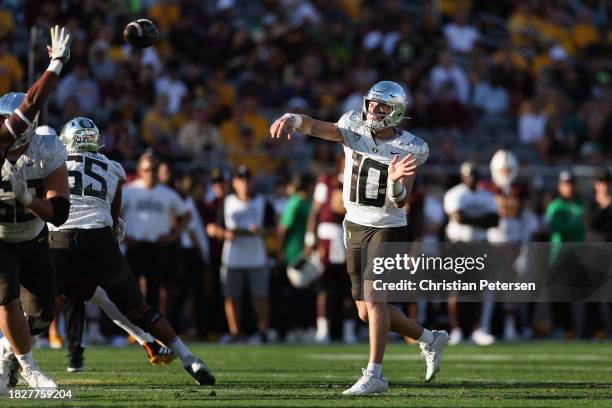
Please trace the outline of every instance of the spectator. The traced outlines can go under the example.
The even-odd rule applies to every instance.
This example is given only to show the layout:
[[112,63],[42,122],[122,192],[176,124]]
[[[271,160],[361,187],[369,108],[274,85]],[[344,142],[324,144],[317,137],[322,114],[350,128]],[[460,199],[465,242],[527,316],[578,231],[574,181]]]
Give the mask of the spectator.
[[142,138],[143,142],[150,146],[155,145],[158,141],[171,135],[173,131],[170,118],[167,114],[167,96],[162,94],[157,97],[154,107],[145,115],[142,124]]
[[84,62],[76,61],[71,73],[65,76],[60,80],[57,91],[57,100],[59,107],[64,106],[69,97],[74,96],[78,101],[79,107],[84,115],[96,117],[99,113],[100,95],[97,83],[89,77],[89,66]]
[[[214,155],[218,154],[221,147],[220,134],[218,130],[209,120],[209,110],[208,103],[201,99],[194,102],[193,107],[193,119],[181,127],[178,136],[178,145],[182,152],[189,157],[204,157],[212,159]],[[216,163],[210,163],[214,167]]]
[[179,76],[179,62],[173,60],[168,63],[166,67],[167,71],[167,74],[156,81],[155,88],[157,95],[164,95],[168,98],[168,103],[166,108],[166,112],[168,115],[172,115],[178,112],[183,98],[188,94],[188,90],[186,86]]
[[468,25],[467,20],[468,16],[465,11],[458,11],[454,17],[454,21],[449,23],[444,26],[443,31],[447,41],[450,50],[462,53],[471,53],[478,39],[479,39],[480,35],[477,29],[472,26]]
[[523,112],[520,117],[518,126],[519,128],[519,140],[526,145],[537,145],[544,137],[548,118],[546,114],[543,110],[543,104],[539,98],[535,98],[530,102],[526,102]]
[[243,331],[240,315],[241,306],[240,301],[246,281],[254,304],[258,332],[254,339],[255,342],[266,342],[269,322],[269,311],[268,290],[269,280],[268,261],[262,233],[274,225],[274,210],[262,195],[254,194],[252,189],[250,171],[246,166],[241,165],[236,168],[232,180],[232,185],[234,192],[225,198],[218,218],[224,240],[221,271],[221,279],[223,283],[225,295],[225,309],[230,336],[229,341],[239,341]]
[[430,73],[430,91],[432,95],[436,95],[442,87],[448,86],[450,84],[460,102],[466,104],[469,102],[469,82],[464,70],[453,62],[451,55],[448,51],[443,51],[439,57],[438,64],[434,66]]
[[8,39],[0,37],[0,96],[11,91],[15,92],[22,89],[23,85],[24,73],[20,63],[14,55],[10,53]]

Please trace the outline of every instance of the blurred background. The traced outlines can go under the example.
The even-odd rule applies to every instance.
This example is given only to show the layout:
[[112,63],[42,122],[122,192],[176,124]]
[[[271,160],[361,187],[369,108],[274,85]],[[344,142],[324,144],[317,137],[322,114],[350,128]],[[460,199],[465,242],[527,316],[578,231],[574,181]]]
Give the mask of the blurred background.
[[[338,223],[343,213],[338,199],[341,146],[296,134],[293,140],[270,142],[269,125],[284,112],[302,113],[335,123],[345,111],[362,109],[363,95],[378,80],[393,80],[404,86],[409,96],[408,117],[402,126],[429,143],[431,157],[422,167],[411,199],[409,220],[412,240],[453,240],[446,231],[451,211],[444,194],[460,182],[460,163],[469,160],[481,180],[490,179],[490,161],[497,150],[511,151],[516,160],[520,193],[493,191],[500,219],[523,219],[528,241],[611,241],[610,176],[604,170],[612,155],[612,3],[602,0],[518,1],[441,0],[435,1],[387,0],[0,0],[0,94],[25,89],[46,68],[48,27],[64,23],[72,35],[71,58],[40,122],[59,130],[72,116],[89,116],[103,134],[103,153],[124,165],[130,180],[137,178],[136,165],[141,154],[155,154],[160,180],[194,203],[191,210],[200,220],[189,228],[201,238],[195,246],[188,233],[166,253],[170,262],[163,272],[159,303],[179,332],[196,339],[220,341],[354,342],[368,337],[354,311],[342,260],[330,259],[329,241],[315,223]],[[445,304],[403,305],[410,315],[431,326],[461,330],[457,342],[479,331],[507,340],[541,337],[606,339],[612,334],[609,305],[522,305],[511,313],[499,304],[484,312],[453,310]],[[235,168],[246,165],[251,194],[262,194],[274,210],[274,217],[265,227],[269,288],[253,296],[247,285],[239,306],[242,317],[238,328],[228,328],[221,271],[221,250],[225,237],[218,215],[226,197],[235,187]],[[326,271],[320,280],[303,289],[287,280],[286,267],[313,250],[321,254]],[[158,27],[161,39],[155,46],[141,51],[126,45],[122,37],[123,26],[135,18],[150,18]],[[90,341],[122,343],[123,339],[94,308],[90,308]],[[309,217],[314,220],[319,243],[305,250],[303,241]],[[577,211],[569,213],[553,201],[557,198]],[[61,345],[61,322],[51,342]],[[269,314],[261,313],[260,299],[267,301]]]

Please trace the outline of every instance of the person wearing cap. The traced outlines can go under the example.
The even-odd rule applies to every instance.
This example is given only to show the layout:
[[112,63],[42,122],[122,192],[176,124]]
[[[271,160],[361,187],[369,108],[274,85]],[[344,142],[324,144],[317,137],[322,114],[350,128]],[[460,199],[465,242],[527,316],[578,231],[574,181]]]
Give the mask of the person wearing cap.
[[[444,209],[449,219],[446,229],[446,236],[450,242],[487,242],[487,229],[497,226],[499,221],[498,208],[493,194],[478,184],[480,177],[474,162],[464,162],[460,168],[461,183],[448,190],[444,197]],[[471,336],[472,340],[478,345],[491,345],[494,341],[494,337],[490,335],[488,330],[492,309],[490,302],[486,302],[483,306],[481,316]],[[463,340],[463,334],[459,326],[457,312],[457,301],[451,298],[448,303],[451,331],[449,344],[457,344]]]
[[[548,204],[545,215],[551,234],[551,243],[549,265],[553,270],[560,265],[565,269],[564,258],[563,243],[572,242],[583,242],[586,234],[586,226],[583,219],[585,207],[583,202],[576,193],[575,177],[568,169],[559,173],[557,190],[559,195]],[[564,332],[566,338],[575,337],[575,325],[572,318],[574,307],[569,302],[561,303],[552,303],[554,325],[557,332]],[[563,273],[571,273],[566,268]]]
[[244,165],[240,165],[235,170],[232,177],[232,187],[234,192],[225,198],[219,212],[218,221],[218,233],[225,239],[221,259],[222,263],[220,273],[225,295],[225,309],[230,336],[229,341],[238,341],[243,333],[240,318],[240,299],[247,280],[251,297],[254,301],[255,312],[258,332],[253,339],[254,342],[266,342],[269,318],[269,304],[268,297],[269,275],[267,254],[263,235],[267,229],[273,227],[275,220],[275,213],[273,208],[261,194],[254,194],[251,185],[251,175],[249,169]]

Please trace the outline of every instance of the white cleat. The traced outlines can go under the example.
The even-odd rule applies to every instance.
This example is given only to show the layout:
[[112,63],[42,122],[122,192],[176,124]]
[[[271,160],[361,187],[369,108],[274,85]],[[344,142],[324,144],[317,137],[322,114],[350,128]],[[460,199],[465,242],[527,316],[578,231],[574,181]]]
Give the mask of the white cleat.
[[342,394],[348,396],[360,396],[367,395],[384,393],[388,388],[388,382],[386,378],[381,375],[381,378],[378,378],[373,375],[372,372],[362,368],[362,377],[350,388],[342,392]]
[[492,345],[495,341],[495,337],[492,335],[487,333],[481,329],[477,329],[472,333],[471,338],[473,342],[477,345],[482,346],[487,346]]
[[28,367],[22,371],[21,375],[31,388],[40,389],[50,390],[54,390],[58,389],[58,385],[51,379],[42,373],[38,367]]
[[452,329],[450,334],[449,345],[456,345],[462,342],[463,340],[463,335],[461,329],[457,327],[456,327]]
[[427,345],[421,344],[421,355],[425,358],[427,367],[425,380],[428,382],[432,380],[440,369],[440,365],[443,351],[449,341],[449,336],[447,332],[443,330],[433,330],[434,340],[431,344]]

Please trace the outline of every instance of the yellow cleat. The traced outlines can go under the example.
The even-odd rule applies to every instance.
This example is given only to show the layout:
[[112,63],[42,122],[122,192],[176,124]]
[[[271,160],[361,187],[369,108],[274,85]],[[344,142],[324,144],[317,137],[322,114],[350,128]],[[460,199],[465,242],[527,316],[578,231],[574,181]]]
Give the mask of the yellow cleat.
[[155,342],[149,342],[142,345],[146,352],[149,360],[152,365],[158,365],[162,364],[166,365],[176,358],[176,356],[169,348],[162,346]]

